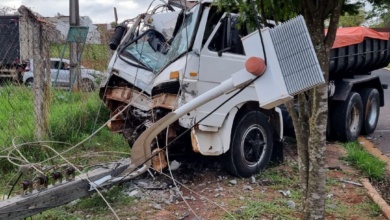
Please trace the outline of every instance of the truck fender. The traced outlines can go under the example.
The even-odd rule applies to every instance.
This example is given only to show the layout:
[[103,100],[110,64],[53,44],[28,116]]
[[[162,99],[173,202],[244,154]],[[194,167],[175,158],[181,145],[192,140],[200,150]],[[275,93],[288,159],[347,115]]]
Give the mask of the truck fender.
[[202,154],[203,155],[210,155],[214,156],[221,155],[229,150],[230,147],[231,135],[234,119],[240,107],[236,106],[230,110],[228,114],[221,127],[215,130],[211,128],[207,129],[208,126],[201,125],[194,128],[191,132],[191,138],[192,146],[194,151]]
[[[217,129],[201,125],[192,129],[191,134],[191,138],[193,150],[204,155],[212,155],[214,156],[223,154],[227,152],[230,148],[231,136],[234,120],[240,108],[243,104],[238,105],[240,106],[236,106],[230,110],[228,114],[221,127]],[[275,110],[276,113],[272,120],[274,125],[280,125],[274,128],[277,136],[277,139],[282,140],[283,136],[283,121],[282,112],[280,108],[276,107]]]
[[347,78],[335,81],[335,91],[333,96],[329,98],[330,100],[341,101],[345,101],[349,95],[350,92],[355,90],[356,87],[357,91],[360,88],[376,88],[378,91],[380,95],[380,106],[384,106],[384,94],[382,85],[380,81],[379,76],[366,75],[362,75],[360,76],[355,76],[355,78]]

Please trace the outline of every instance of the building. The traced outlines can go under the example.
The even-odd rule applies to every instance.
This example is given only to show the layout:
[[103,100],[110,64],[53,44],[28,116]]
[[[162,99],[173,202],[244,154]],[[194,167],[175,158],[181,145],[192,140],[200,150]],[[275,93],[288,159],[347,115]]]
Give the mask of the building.
[[[91,19],[87,16],[80,16],[80,26],[85,26],[89,27],[89,30],[86,41],[87,44],[100,44],[101,42],[101,37],[97,26],[93,24]],[[53,23],[56,27],[56,29],[60,31],[61,35],[60,40],[64,42],[66,41],[67,36],[70,25],[69,22],[69,16],[61,15],[62,14],[57,14],[57,16],[53,17],[49,17],[45,18],[47,19]]]

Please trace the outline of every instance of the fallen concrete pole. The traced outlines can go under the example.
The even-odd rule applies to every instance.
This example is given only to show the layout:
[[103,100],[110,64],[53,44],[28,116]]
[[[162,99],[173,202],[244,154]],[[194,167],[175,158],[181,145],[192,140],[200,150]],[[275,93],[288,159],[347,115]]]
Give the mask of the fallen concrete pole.
[[[41,191],[35,191],[28,195],[19,195],[3,201],[0,201],[0,219],[20,219],[25,218],[55,207],[61,206],[77,199],[96,192],[95,190],[91,190],[91,186],[90,181],[95,181],[107,176],[115,177],[122,173],[130,164],[128,160],[127,163],[115,163],[104,168],[98,168],[89,172],[76,176],[74,180],[48,187],[48,188]],[[109,184],[105,185],[108,186],[121,182],[119,181]]]

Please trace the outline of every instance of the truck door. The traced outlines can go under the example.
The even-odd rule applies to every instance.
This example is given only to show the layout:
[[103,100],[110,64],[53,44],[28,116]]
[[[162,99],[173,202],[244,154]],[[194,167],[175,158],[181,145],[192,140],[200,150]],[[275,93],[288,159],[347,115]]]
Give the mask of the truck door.
[[[208,23],[205,32],[205,36],[207,39],[200,53],[200,64],[199,79],[197,87],[198,87],[198,94],[202,94],[219,84],[223,81],[231,77],[231,75],[239,70],[243,69],[246,59],[245,53],[242,45],[241,38],[246,33],[241,33],[237,26],[238,20],[238,16],[233,14],[227,15],[225,13],[220,20]],[[223,96],[213,101],[208,103],[197,109],[197,113],[200,118],[210,112],[219,104],[226,100],[227,97]],[[220,112],[227,112],[222,108],[203,122],[209,125],[216,124],[220,124],[226,114]],[[218,118],[216,123],[212,122],[214,117]],[[208,16],[215,16],[215,13],[210,12]],[[207,28],[211,28],[214,27],[213,29],[208,31]]]
[[[228,16],[225,14],[217,24],[207,24],[212,27],[215,26],[207,40],[201,51],[199,80],[204,82],[215,83],[219,83],[225,80],[231,76],[231,74],[243,68],[243,64],[246,59],[244,50],[242,45],[241,38],[242,34],[237,26],[238,22],[238,16],[232,14]],[[207,27],[204,34],[207,35],[207,31]],[[211,12],[209,16],[214,15]]]

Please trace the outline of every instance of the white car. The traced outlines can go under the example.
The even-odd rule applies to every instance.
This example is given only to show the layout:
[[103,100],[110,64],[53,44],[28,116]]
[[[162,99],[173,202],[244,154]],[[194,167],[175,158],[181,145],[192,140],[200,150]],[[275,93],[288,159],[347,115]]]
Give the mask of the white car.
[[[50,58],[51,76],[52,85],[60,87],[70,87],[70,73],[69,66],[70,61],[66,59],[54,58]],[[88,69],[82,66],[81,67],[81,76],[82,88],[89,91],[94,90],[100,81],[104,76],[104,74],[98,70]],[[33,61],[32,58],[29,62],[23,75],[23,83],[31,87],[34,81],[33,68]]]

